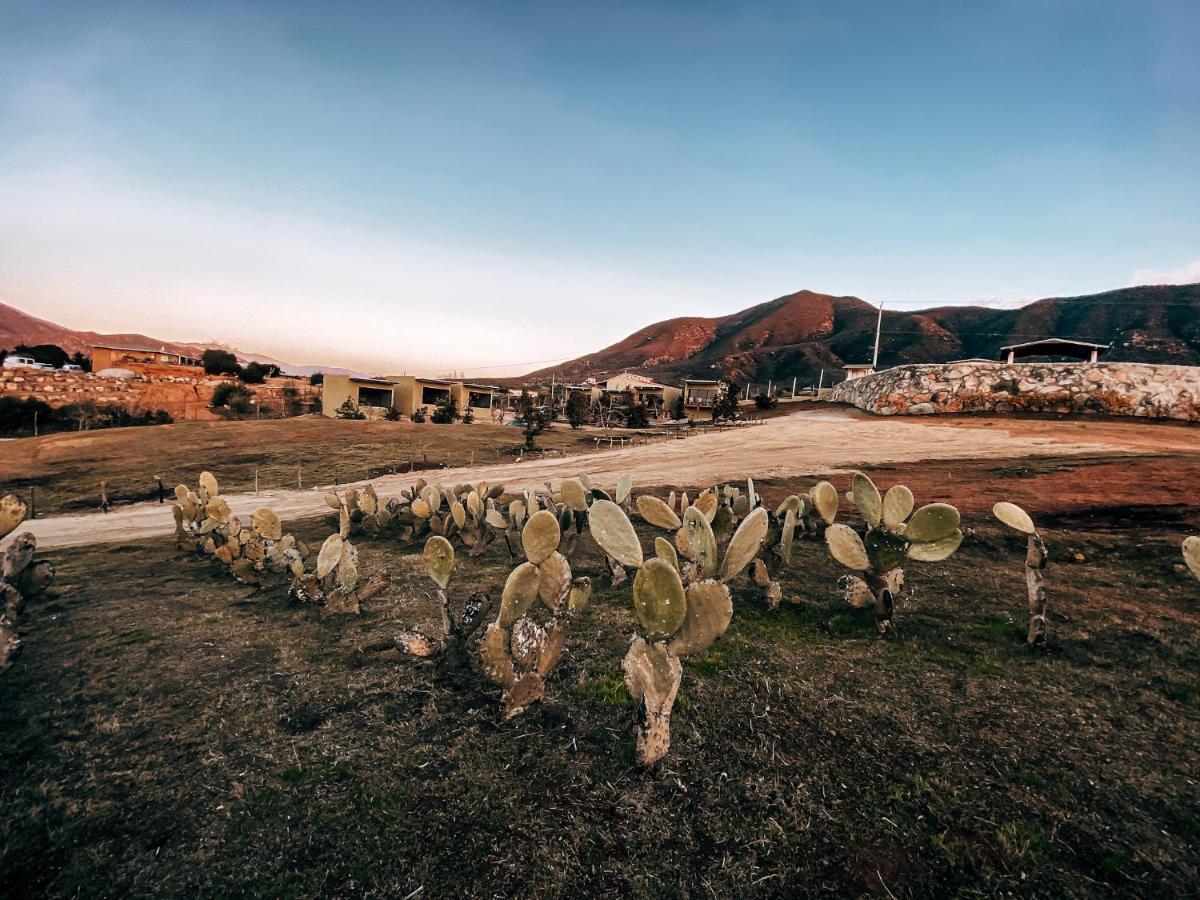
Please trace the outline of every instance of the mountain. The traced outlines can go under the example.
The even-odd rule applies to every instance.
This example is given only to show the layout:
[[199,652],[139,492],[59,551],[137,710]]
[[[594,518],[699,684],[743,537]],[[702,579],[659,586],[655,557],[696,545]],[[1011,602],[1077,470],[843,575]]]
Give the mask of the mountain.
[[[850,363],[871,362],[878,312],[876,307],[860,298],[799,291],[727,316],[713,318],[685,317],[655,323],[600,351],[531,374],[522,380],[601,378],[627,369],[662,379],[729,375],[738,380],[790,382],[795,376],[802,385],[816,380],[822,367],[828,373]],[[947,306],[912,312],[883,312],[879,366],[971,358],[998,358],[1000,347],[1046,337],[1065,337],[1113,345],[1105,360],[1200,365],[1200,284],[1131,287],[1094,295],[1039,300],[1017,309],[998,309],[976,306]]]
[[183,342],[167,341],[137,333],[106,334],[89,331],[77,331],[31,315],[4,303],[0,303],[0,348],[10,349],[19,344],[33,345],[53,344],[61,347],[69,353],[80,352],[87,355],[90,346],[102,344],[164,350],[198,357],[204,349],[230,349],[242,364],[252,361],[279,366],[283,373],[306,376],[318,372],[369,377],[353,370],[343,368],[292,364],[261,354],[237,351],[215,342]]

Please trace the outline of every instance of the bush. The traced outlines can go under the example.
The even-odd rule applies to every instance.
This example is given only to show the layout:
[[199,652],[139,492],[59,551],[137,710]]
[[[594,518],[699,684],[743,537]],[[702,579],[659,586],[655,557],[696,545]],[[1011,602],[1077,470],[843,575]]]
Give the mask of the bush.
[[22,343],[17,345],[14,350],[14,354],[32,357],[37,362],[60,368],[72,360],[65,350],[54,344],[27,345]]
[[218,349],[205,349],[202,354],[202,361],[205,373],[211,375],[238,375],[242,371],[235,355],[229,351]]
[[400,411],[393,406],[389,406],[385,410],[383,417],[386,421],[393,421],[391,422],[399,421],[402,417]]
[[685,411],[684,398],[681,392],[672,403],[670,410],[670,416],[672,420],[682,420],[685,416]]
[[452,395],[447,394],[445,398],[438,401],[431,417],[431,421],[436,424],[449,424],[454,422],[458,417],[458,412],[456,403]]
[[253,395],[249,388],[235,382],[223,382],[214,389],[211,407],[215,409],[223,409],[230,415],[235,417],[251,414],[253,405],[251,402]]
[[335,412],[336,418],[347,420],[363,420],[367,417],[360,411],[358,407],[351,398],[347,397]]
[[415,423],[424,423],[426,420],[426,415],[423,407],[418,407],[413,413],[410,420]]
[[756,408],[761,411],[770,410],[778,407],[778,402],[776,398],[767,395],[766,393],[761,392],[754,397]]
[[712,417],[714,422],[724,419],[731,422],[738,418],[738,410],[740,390],[738,385],[730,377],[725,377],[720,380],[718,388],[718,395],[712,410]]
[[239,374],[239,378],[246,383],[261,384],[269,377],[275,377],[280,374],[280,370],[278,366],[260,363],[252,361],[242,368]]
[[324,373],[320,372],[315,372],[309,376],[309,383],[313,386],[323,385],[324,377]]
[[96,428],[170,424],[174,419],[164,410],[146,410],[133,412],[121,406],[111,405],[98,406],[90,401],[54,408],[35,398],[1,397],[0,402],[0,433],[7,436],[32,435],[34,431],[34,420],[36,414],[37,432],[43,434],[66,431],[78,431]]
[[468,406],[464,411],[461,417],[462,424],[471,424],[474,420],[474,413],[471,407]]

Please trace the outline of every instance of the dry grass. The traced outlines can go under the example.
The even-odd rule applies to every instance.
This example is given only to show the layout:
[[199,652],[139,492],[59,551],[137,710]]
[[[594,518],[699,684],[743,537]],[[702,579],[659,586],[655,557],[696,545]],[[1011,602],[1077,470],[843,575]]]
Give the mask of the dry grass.
[[[110,500],[115,503],[152,499],[157,493],[154,477],[161,474],[169,490],[180,481],[191,484],[205,468],[220,473],[225,493],[253,491],[257,469],[260,489],[296,488],[298,467],[305,487],[358,480],[397,471],[482,464],[511,459],[524,442],[519,428],[483,423],[442,425],[378,421],[354,421],[308,417],[284,420],[192,422],[163,426],[59,434],[0,443],[0,483],[27,496],[29,487],[36,487],[38,514],[90,511],[99,505],[99,482],[106,479]],[[576,453],[594,448],[593,434],[561,426],[538,437],[537,447]]]
[[[631,708],[619,666],[633,621],[627,593],[603,588],[575,628],[545,702],[511,723],[498,723],[496,692],[480,679],[453,680],[386,649],[399,628],[432,619],[434,610],[412,560],[388,541],[361,542],[364,564],[390,568],[395,585],[360,617],[319,622],[314,609],[291,607],[278,589],[255,595],[224,577],[212,561],[179,557],[168,541],[58,553],[61,596],[28,610],[25,654],[0,683],[0,730],[6,745],[0,784],[0,880],[9,895],[231,894],[420,896],[627,896],[855,894],[1187,895],[1197,884],[1200,823],[1195,804],[1200,736],[1200,589],[1177,569],[1180,527],[1143,532],[1075,521],[1049,534],[1052,646],[1041,652],[1024,647],[1020,542],[984,524],[949,563],[912,567],[913,598],[900,609],[895,640],[876,640],[870,615],[849,610],[833,594],[837,571],[821,547],[805,543],[784,590],[793,601],[772,614],[742,585],[731,630],[712,650],[686,664],[671,753],[657,771],[641,772],[632,761]],[[508,568],[502,549],[463,563],[453,590],[497,590]],[[585,543],[575,564],[605,586],[599,556]],[[1068,545],[1086,554],[1084,566],[1057,562]],[[770,501],[789,486],[766,485]]]

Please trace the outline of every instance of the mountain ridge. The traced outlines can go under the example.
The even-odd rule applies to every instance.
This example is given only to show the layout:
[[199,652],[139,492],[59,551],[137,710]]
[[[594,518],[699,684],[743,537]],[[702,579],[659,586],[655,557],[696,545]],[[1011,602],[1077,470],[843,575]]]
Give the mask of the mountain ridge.
[[[721,317],[679,317],[654,323],[603,349],[529,374],[524,380],[600,378],[626,369],[657,378],[709,377],[727,373],[738,380],[817,380],[820,369],[836,370],[849,363],[871,362],[879,308],[860,298],[800,290]],[[1062,337],[1112,344],[1106,360],[1200,365],[1200,284],[1139,286],[1074,297],[1044,298],[1015,309],[946,305],[908,312],[883,310],[879,366],[973,358],[997,358],[1001,346],[1047,337]]]

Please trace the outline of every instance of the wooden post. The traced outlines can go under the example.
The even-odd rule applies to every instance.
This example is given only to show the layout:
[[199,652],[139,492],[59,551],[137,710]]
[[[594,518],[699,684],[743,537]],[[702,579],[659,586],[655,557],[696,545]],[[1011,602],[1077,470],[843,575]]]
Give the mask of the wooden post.
[[255,486],[255,496],[257,497],[259,494],[259,469],[257,466],[255,469],[255,478],[254,482]]
[[791,394],[792,399],[794,399],[796,395],[797,378],[798,377],[794,376],[792,389]]
[[297,464],[297,489],[302,491],[301,465]]
[[31,485],[30,490],[29,517],[31,520],[36,518],[36,488]]
[[100,507],[103,513],[107,513],[110,508],[109,500],[107,495],[106,482],[102,480],[100,483],[100,492],[101,502]]
[[823,367],[820,371],[820,378],[819,383],[817,389],[817,393],[816,395],[819,400],[821,390],[823,387],[824,370]]

